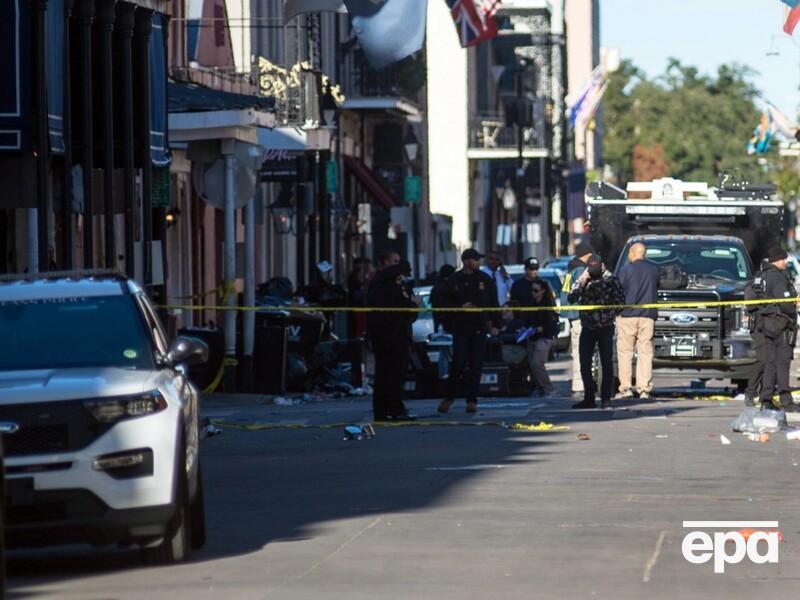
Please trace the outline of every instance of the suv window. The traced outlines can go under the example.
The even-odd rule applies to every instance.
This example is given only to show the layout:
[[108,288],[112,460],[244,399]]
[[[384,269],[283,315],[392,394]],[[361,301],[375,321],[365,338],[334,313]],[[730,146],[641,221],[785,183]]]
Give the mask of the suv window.
[[57,298],[30,300],[0,301],[0,370],[31,370],[35,369],[115,367],[134,369],[152,369],[154,365],[153,353],[143,319],[132,297],[120,296]]

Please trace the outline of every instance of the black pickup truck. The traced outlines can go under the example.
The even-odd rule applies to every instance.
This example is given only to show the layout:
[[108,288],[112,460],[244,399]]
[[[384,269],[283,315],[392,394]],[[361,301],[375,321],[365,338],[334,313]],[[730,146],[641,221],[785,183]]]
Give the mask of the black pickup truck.
[[608,266],[617,272],[628,262],[628,248],[637,241],[646,244],[647,260],[657,265],[662,273],[658,302],[689,302],[698,304],[690,308],[660,308],[655,326],[654,368],[659,376],[706,379],[730,379],[741,388],[745,385],[754,356],[747,312],[740,306],[703,306],[704,302],[734,301],[744,299],[743,288],[770,247],[781,242],[783,230],[783,204],[773,199],[774,187],[742,185],[717,189],[700,184],[664,179],[652,182],[629,184],[627,191],[650,197],[634,199],[618,188],[601,182],[587,187],[590,240]]

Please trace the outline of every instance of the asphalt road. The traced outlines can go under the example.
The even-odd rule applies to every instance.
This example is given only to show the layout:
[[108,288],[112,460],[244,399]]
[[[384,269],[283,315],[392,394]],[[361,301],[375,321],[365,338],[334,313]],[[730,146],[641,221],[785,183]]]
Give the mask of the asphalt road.
[[[484,399],[476,416],[467,417],[462,400],[447,418],[435,417],[435,401],[415,401],[408,404],[430,424],[378,428],[373,440],[344,441],[339,423],[369,421],[370,399],[347,399],[277,407],[258,397],[207,397],[205,414],[233,426],[203,443],[209,533],[207,545],[187,563],[173,567],[143,568],[136,553],[62,548],[12,553],[9,598],[117,599],[408,598],[796,598],[800,590],[800,443],[775,434],[767,443],[752,442],[729,431],[729,423],[741,409],[741,402],[690,398],[661,391],[660,397],[646,403],[626,402],[609,411],[571,411],[569,398]],[[684,520],[778,520],[782,536],[778,564],[757,565],[746,560],[715,575],[712,564],[690,565],[681,553]],[[535,432],[505,428],[495,423],[537,423],[541,420],[570,428],[562,432]],[[561,391],[566,391],[564,362],[552,365]],[[722,445],[719,434],[725,434],[732,444]]]

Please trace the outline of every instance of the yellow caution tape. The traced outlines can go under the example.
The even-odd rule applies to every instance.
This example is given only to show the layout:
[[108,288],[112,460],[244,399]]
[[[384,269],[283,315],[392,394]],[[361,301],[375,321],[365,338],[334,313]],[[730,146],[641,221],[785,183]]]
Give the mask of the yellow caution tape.
[[[570,430],[569,426],[558,426],[543,422],[536,425],[521,423],[507,424],[502,422],[482,421],[452,421],[414,420],[412,421],[382,422],[372,423],[373,427],[450,427],[454,426],[493,427],[503,427],[508,429],[541,432],[557,432]],[[217,419],[211,419],[210,423],[217,427],[249,431],[255,431],[289,429],[330,429],[343,428],[354,423],[348,422],[315,425],[291,423],[286,424],[257,422],[253,423],[240,423]]]
[[203,393],[210,393],[214,392],[219,385],[224,375],[225,368],[229,366],[238,366],[238,361],[234,358],[226,357],[221,363],[218,371],[215,377],[212,381],[203,391]]
[[734,307],[800,302],[800,298],[791,298],[719,301],[696,301],[610,305],[567,305],[547,307],[515,307],[511,308],[495,307],[428,308],[422,307],[396,308],[374,307],[327,307],[304,305],[278,306],[236,306],[214,305],[187,305],[175,304],[161,305],[165,309],[224,311],[228,310],[245,311],[255,311],[318,312],[345,312],[362,313],[379,312],[424,313],[430,312],[445,313],[476,313],[495,312],[503,310],[512,310],[516,312],[529,312],[550,311],[554,312],[571,311],[589,311],[605,309],[655,309],[664,308],[668,309],[691,308]]

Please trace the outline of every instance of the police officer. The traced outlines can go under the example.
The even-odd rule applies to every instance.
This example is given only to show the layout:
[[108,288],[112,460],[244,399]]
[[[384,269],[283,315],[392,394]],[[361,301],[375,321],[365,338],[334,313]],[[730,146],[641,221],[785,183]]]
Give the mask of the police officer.
[[[417,317],[417,313],[408,311],[388,312],[368,312],[367,329],[375,356],[375,372],[373,394],[373,412],[375,421],[396,420],[409,420],[413,418],[407,412],[403,402],[404,384],[409,362],[412,338],[412,323]],[[416,308],[417,304],[408,291],[405,278],[411,273],[407,265],[397,264],[388,267],[381,271],[382,275],[368,294],[367,305],[373,308],[398,308],[403,309]]]
[[474,249],[466,249],[461,256],[463,268],[450,277],[443,295],[446,306],[454,308],[486,308],[490,310],[478,312],[455,312],[450,320],[453,337],[453,356],[450,372],[449,388],[447,394],[437,408],[440,413],[447,413],[463,379],[467,404],[466,413],[475,413],[477,409],[477,400],[482,370],[487,332],[497,336],[498,332],[493,322],[497,320],[498,297],[496,287],[492,278],[480,270],[480,261],[484,256]]
[[[563,311],[561,315],[569,320],[571,328],[571,345],[570,350],[572,357],[572,374],[571,389],[573,398],[577,400],[583,400],[584,394],[584,385],[580,370],[579,346],[582,328],[581,315],[579,311]],[[578,281],[586,269],[589,258],[594,252],[590,244],[586,242],[581,242],[576,246],[575,255],[567,267],[567,274],[564,280],[561,297],[562,306],[568,305],[568,294],[579,286]]]
[[[744,405],[752,408],[755,404],[754,399],[759,396],[765,366],[764,359],[764,335],[760,328],[759,313],[764,305],[750,305],[745,308],[749,316],[749,329],[753,343],[752,347],[756,361],[751,368],[744,394]],[[765,298],[763,278],[762,273],[768,262],[766,258],[762,260],[761,268],[752,281],[744,287],[745,300],[756,300]]]
[[[764,336],[764,370],[760,395],[761,407],[769,407],[776,388],[780,399],[781,408],[787,412],[798,412],[793,403],[789,383],[789,371],[796,339],[797,321],[797,310],[795,302],[782,301],[764,307],[759,313],[759,325]],[[783,300],[797,296],[794,285],[785,273],[789,256],[781,247],[773,247],[768,252],[768,263],[762,272],[765,299]]]

